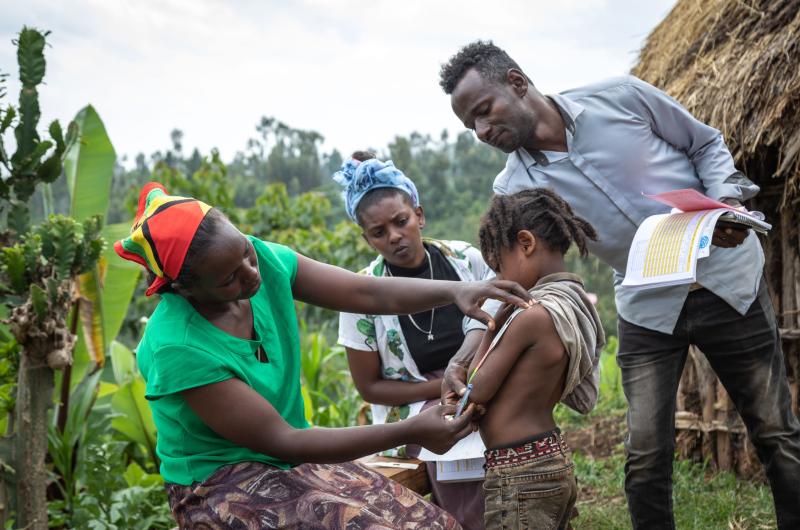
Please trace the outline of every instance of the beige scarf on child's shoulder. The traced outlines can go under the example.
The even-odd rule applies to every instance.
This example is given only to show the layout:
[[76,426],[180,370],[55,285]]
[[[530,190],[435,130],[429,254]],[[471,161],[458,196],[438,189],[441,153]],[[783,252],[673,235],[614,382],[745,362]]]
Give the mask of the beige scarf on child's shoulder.
[[[605,343],[604,332],[596,310],[584,290],[582,281],[578,275],[564,272],[552,274],[541,278],[529,292],[534,300],[549,312],[569,358],[565,386],[561,398],[562,402],[579,413],[586,414],[594,408],[597,402],[599,389],[599,360],[601,351]],[[507,320],[490,345],[490,351],[500,339],[513,319],[525,309],[517,309]]]

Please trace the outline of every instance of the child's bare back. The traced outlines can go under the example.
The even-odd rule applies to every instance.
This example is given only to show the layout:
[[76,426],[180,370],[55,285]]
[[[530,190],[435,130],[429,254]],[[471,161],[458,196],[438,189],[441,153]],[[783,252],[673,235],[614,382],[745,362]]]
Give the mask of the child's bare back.
[[[480,432],[487,448],[509,447],[525,441],[538,434],[554,429],[553,409],[560,399],[564,388],[568,358],[548,311],[540,305],[534,305],[514,318],[475,375],[470,400],[485,405],[486,411],[480,422]],[[495,333],[487,333],[475,361],[482,357]]]
[[584,292],[580,278],[566,271],[564,256],[573,241],[583,256],[587,251],[587,240],[597,240],[596,230],[584,220],[574,215],[568,204],[551,190],[535,188],[508,195],[496,195],[481,222],[479,237],[483,256],[500,279],[516,281],[530,292],[537,304],[513,315],[510,307],[501,308],[495,315],[495,326],[501,326],[493,346],[494,332],[487,331],[469,372],[472,386],[469,399],[487,407],[479,426],[485,445],[485,524],[487,529],[527,527],[567,529],[577,495],[577,484],[567,445],[553,418],[553,408],[561,400],[588,413],[596,399],[594,371],[597,345],[604,341],[599,319]]

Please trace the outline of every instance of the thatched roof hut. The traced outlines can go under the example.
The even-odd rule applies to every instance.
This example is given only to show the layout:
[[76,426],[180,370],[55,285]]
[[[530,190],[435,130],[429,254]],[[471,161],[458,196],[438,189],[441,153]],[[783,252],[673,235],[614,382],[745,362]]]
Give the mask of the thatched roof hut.
[[[775,227],[764,242],[767,259],[766,272],[779,316],[796,411],[800,370],[800,237],[798,233],[800,202],[800,0],[679,0],[673,9],[648,37],[633,73],[669,93],[701,120],[721,130],[739,168],[763,189],[749,206],[764,212]],[[723,468],[733,467],[745,473],[753,469],[752,455],[745,454],[741,426],[731,406],[719,400],[728,398],[700,359],[695,359],[688,367],[680,392],[677,425],[683,439],[680,445],[684,452],[710,457]]]
[[664,90],[677,99],[701,120],[720,129],[724,134],[737,162],[751,175],[770,188],[777,184],[767,181],[776,178],[781,185],[789,176],[791,185],[786,187],[787,199],[796,201],[800,199],[800,57],[800,0],[681,0],[649,36],[632,73]]

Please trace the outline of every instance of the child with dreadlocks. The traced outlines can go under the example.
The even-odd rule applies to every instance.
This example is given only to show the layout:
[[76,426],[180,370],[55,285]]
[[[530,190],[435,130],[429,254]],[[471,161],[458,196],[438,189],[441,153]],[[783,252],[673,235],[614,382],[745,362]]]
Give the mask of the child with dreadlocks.
[[480,432],[486,446],[485,509],[485,529],[568,528],[577,493],[573,467],[564,439],[553,418],[553,408],[560,401],[582,413],[588,413],[596,404],[598,383],[597,359],[605,340],[601,324],[579,277],[566,271],[563,257],[573,241],[583,257],[587,254],[587,240],[597,240],[595,229],[583,219],[574,215],[570,206],[551,190],[534,188],[511,195],[496,195],[480,225],[480,248],[486,263],[503,279],[516,281],[530,292],[535,304],[524,310],[504,306],[497,312],[495,332],[487,331],[469,370],[468,389],[463,400],[483,404],[487,410],[479,422]]

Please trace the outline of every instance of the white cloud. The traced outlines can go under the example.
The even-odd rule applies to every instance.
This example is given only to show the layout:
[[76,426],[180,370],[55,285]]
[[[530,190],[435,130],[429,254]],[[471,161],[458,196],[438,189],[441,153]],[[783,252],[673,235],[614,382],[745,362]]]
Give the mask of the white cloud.
[[[674,1],[637,2],[633,0],[507,1],[358,1],[304,0],[292,3],[283,2],[203,0],[74,0],[61,2],[0,0],[4,16],[0,26],[0,69],[16,73],[15,55],[10,40],[24,23],[53,31],[49,40],[47,86],[42,89],[43,122],[56,117],[65,122],[89,101],[99,110],[119,154],[151,153],[167,146],[171,128],[185,131],[184,144],[205,151],[216,145],[226,158],[244,147],[260,115],[272,115],[292,126],[317,130],[327,138],[326,147],[348,152],[365,146],[384,147],[394,135],[417,131],[438,135],[442,129],[461,130],[438,83],[438,67],[462,45],[477,38],[490,38],[508,50],[543,91],[553,91],[627,72],[644,37],[666,13]],[[16,97],[15,84],[11,83],[10,97]]]

